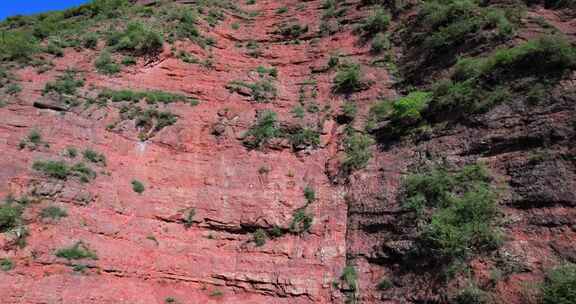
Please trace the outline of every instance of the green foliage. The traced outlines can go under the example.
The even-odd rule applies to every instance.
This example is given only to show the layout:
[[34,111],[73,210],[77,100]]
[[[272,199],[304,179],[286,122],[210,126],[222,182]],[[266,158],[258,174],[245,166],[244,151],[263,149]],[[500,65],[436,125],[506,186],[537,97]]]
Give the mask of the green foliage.
[[542,287],[542,304],[567,304],[576,303],[576,264],[567,263],[553,269],[548,273],[545,281]]
[[26,33],[18,31],[0,31],[0,61],[12,61],[25,62],[29,60],[39,49],[36,40],[30,35]]
[[82,42],[82,46],[85,48],[90,49],[96,49],[96,48],[98,45],[99,36],[95,33],[90,33],[86,35],[85,35]]
[[57,257],[64,258],[68,260],[73,260],[88,259],[97,260],[98,258],[95,252],[90,249],[87,245],[82,242],[78,242],[70,247],[57,250],[55,254]]
[[355,132],[349,132],[344,140],[344,147],[346,155],[341,165],[341,170],[346,174],[351,174],[353,171],[361,169],[365,167],[370,159],[372,155],[371,154],[370,147],[374,144],[374,140],[368,135]]
[[250,128],[247,132],[243,143],[247,148],[252,149],[258,149],[264,147],[269,141],[275,137],[279,136],[280,132],[275,112],[269,111],[263,111],[259,117],[256,124]]
[[113,39],[109,39],[109,46],[113,47],[115,50],[128,51],[138,56],[147,55],[154,55],[162,51],[163,43],[163,39],[161,34],[149,28],[138,22],[132,22],[127,25],[126,31],[120,33]]
[[346,283],[346,284],[349,288],[353,290],[357,290],[357,283],[358,275],[356,270],[354,266],[350,265],[347,265],[344,269],[340,277],[341,280]]
[[0,259],[0,270],[7,272],[13,269],[14,269],[15,265],[13,261],[11,259],[7,258],[4,258]]
[[527,99],[539,93],[534,89],[544,90],[543,86],[551,84],[567,72],[576,68],[576,48],[572,47],[566,39],[558,36],[543,36],[512,48],[499,50],[490,56],[476,59],[468,58],[459,60],[451,80],[440,81],[433,87],[433,97],[427,111],[429,115],[448,112],[473,113],[485,111],[497,104],[507,100],[511,97],[511,83],[517,79],[525,77],[531,82]]
[[293,115],[293,117],[303,119],[305,116],[305,112],[304,108],[300,105],[296,105],[292,110],[291,112]]
[[188,210],[186,217],[184,219],[184,226],[186,229],[191,228],[194,222],[194,217],[196,213],[196,211],[193,207],[192,209]]
[[422,114],[427,108],[431,95],[430,93],[417,91],[411,93],[406,96],[399,99],[392,105],[392,111],[391,116],[392,120],[402,124],[412,124],[421,120],[422,118]]
[[392,282],[388,279],[386,278],[384,278],[378,283],[377,288],[377,289],[382,291],[387,290],[393,287],[394,286]]
[[249,94],[255,102],[267,102],[272,99],[276,98],[277,94],[277,89],[271,81],[267,79],[263,79],[252,83],[248,83],[240,81],[233,81],[229,83],[226,87],[229,91],[239,93],[243,93],[242,88],[246,88],[250,90]]
[[305,208],[301,208],[299,209],[298,209],[294,212],[293,216],[289,229],[292,233],[299,234],[309,231],[312,225],[313,221],[313,216],[310,214],[306,213],[306,212]]
[[[418,174],[409,175],[404,182],[405,195],[404,202],[406,207],[415,211],[419,218],[427,223],[423,228],[418,239],[419,249],[438,260],[452,261],[465,258],[480,251],[493,249],[498,246],[499,236],[494,227],[494,221],[497,214],[496,195],[489,185],[490,179],[487,170],[482,166],[477,164],[463,167],[459,172],[451,173],[441,168],[434,169]],[[432,210],[432,212],[423,212],[426,210]]]
[[221,291],[216,289],[217,290],[213,290],[210,294],[210,297],[221,297],[225,294]]
[[304,189],[303,194],[304,192],[304,196],[308,204],[309,204],[315,201],[316,199],[316,193],[314,189],[309,185],[307,185]]
[[22,149],[27,148],[31,150],[36,150],[40,145],[48,146],[48,144],[43,141],[41,133],[38,130],[34,129],[29,132],[29,133],[26,138],[23,139],[19,144],[19,148]]
[[488,298],[485,292],[475,286],[469,286],[459,292],[457,296],[450,303],[459,304],[481,304],[488,303]]
[[287,134],[288,137],[293,148],[298,149],[302,147],[306,147],[310,146],[315,147],[319,146],[320,142],[320,133],[316,131],[309,128],[298,128],[294,131],[288,132],[283,132],[282,136]]
[[63,180],[67,179],[67,178],[70,173],[70,169],[66,163],[62,161],[37,161],[33,163],[33,169],[41,172],[50,177]]
[[527,73],[530,75],[539,76],[542,74],[561,73],[576,67],[576,49],[564,37],[558,36],[545,36],[532,40],[513,48],[500,50],[484,60],[478,60],[480,75],[487,77],[498,77],[503,74],[511,73],[516,74],[522,74]]
[[487,38],[495,39],[510,38],[514,34],[514,29],[507,17],[501,10],[497,10],[486,7],[480,7],[477,2],[469,0],[460,0],[456,1],[427,1],[419,13],[417,17],[418,22],[417,26],[424,29],[427,34],[422,37],[424,47],[438,54],[442,51],[461,45],[467,39],[472,38],[477,35],[482,31],[494,28],[499,28],[496,36]]
[[111,55],[108,51],[103,51],[100,55],[95,62],[95,67],[99,73],[107,75],[113,75],[118,73],[121,71],[120,67],[114,60]]
[[5,92],[10,95],[15,95],[21,92],[22,90],[21,86],[18,84],[14,83],[7,85]]
[[149,104],[163,103],[166,104],[176,102],[189,102],[192,104],[194,103],[192,99],[182,95],[158,90],[144,91],[120,90],[114,90],[106,89],[97,96],[102,99],[109,100],[113,102],[121,102],[123,101],[135,103],[145,100]]
[[131,56],[125,56],[122,60],[122,65],[129,66],[136,65],[137,63],[137,59]]
[[257,247],[263,246],[265,244],[268,237],[266,231],[263,229],[258,229],[253,235],[253,240]]
[[333,81],[333,85],[332,90],[336,93],[351,93],[359,90],[363,87],[363,82],[361,76],[361,69],[359,64],[349,64],[341,66],[335,77]]
[[65,156],[69,158],[76,158],[77,155],[78,157],[78,150],[76,148],[72,147],[67,147],[65,152],[64,153]]
[[139,194],[141,194],[145,191],[145,187],[143,183],[135,179],[131,181],[131,183],[133,191]]
[[302,35],[308,32],[309,29],[307,24],[305,26],[298,24],[293,24],[291,25],[284,25],[279,28],[275,33],[281,35],[286,38],[291,39],[296,39],[300,37]]
[[267,68],[263,66],[258,66],[256,70],[260,76],[261,77],[268,75],[276,79],[278,71],[277,70],[275,67]]
[[83,151],[83,156],[85,160],[93,163],[102,165],[106,166],[106,157],[101,153],[95,151],[91,149],[87,149]]
[[49,177],[62,180],[66,180],[68,177],[73,176],[77,177],[83,182],[88,182],[96,177],[96,173],[88,167],[83,163],[78,163],[72,166],[69,165],[62,161],[34,161],[32,168],[35,170],[40,172]]
[[389,49],[390,47],[390,43],[387,35],[382,33],[378,33],[372,41],[371,46],[371,52],[374,54],[380,54],[384,51]]
[[348,122],[354,120],[355,117],[357,112],[357,108],[355,103],[351,102],[346,102],[340,107],[342,114],[343,118]]
[[288,12],[288,7],[284,6],[279,8],[276,11],[277,14],[283,14],[287,12]]
[[5,203],[0,206],[0,232],[4,232],[9,231],[15,228],[20,224],[22,220],[21,215],[22,217],[23,210],[21,206],[13,203]]
[[390,23],[390,17],[388,13],[382,9],[378,8],[364,21],[360,28],[363,34],[371,36],[376,34],[382,32],[386,31]]
[[67,217],[68,213],[63,209],[57,206],[51,206],[44,208],[40,213],[41,218],[48,218],[54,220],[58,220],[63,217]]
[[72,70],[67,70],[61,75],[57,77],[55,81],[47,82],[43,90],[44,94],[52,92],[62,95],[72,95],[76,94],[78,88],[83,87],[85,83],[83,79],[77,79],[77,73]]

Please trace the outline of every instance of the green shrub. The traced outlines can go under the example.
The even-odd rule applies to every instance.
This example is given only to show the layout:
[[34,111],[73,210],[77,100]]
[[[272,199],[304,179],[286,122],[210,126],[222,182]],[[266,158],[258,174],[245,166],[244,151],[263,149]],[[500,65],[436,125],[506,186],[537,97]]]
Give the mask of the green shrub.
[[21,217],[23,211],[21,206],[14,204],[10,204],[7,203],[0,205],[0,232],[4,232],[9,231],[17,227],[22,221]]
[[120,102],[125,101],[135,103],[145,100],[149,104],[164,103],[166,104],[174,102],[188,102],[193,103],[193,99],[187,97],[182,95],[157,90],[145,91],[119,90],[113,90],[107,89],[103,91],[97,96],[101,99],[109,100],[113,102]]
[[313,218],[311,214],[306,213],[306,212],[305,208],[300,208],[294,212],[292,220],[289,229],[292,233],[299,234],[309,231],[311,227],[313,222]]
[[280,134],[280,131],[276,117],[276,113],[271,111],[266,111],[261,113],[255,125],[250,128],[247,132],[243,143],[247,148],[252,149],[258,149],[263,147],[272,139],[276,137]]
[[303,192],[304,194],[304,196],[307,201],[307,203],[311,203],[315,201],[316,199],[316,193],[314,189],[309,185],[305,187]]
[[546,74],[555,73],[559,73],[576,68],[576,49],[564,37],[558,36],[543,36],[513,48],[500,50],[485,60],[481,62],[480,70],[482,75],[491,75],[492,77],[504,73],[528,73],[531,75],[538,76],[542,73]]
[[96,48],[98,45],[99,36],[95,33],[88,33],[84,38],[82,44],[84,48],[91,49],[96,49]]
[[300,105],[296,105],[292,110],[291,112],[293,115],[293,117],[303,119],[305,116],[305,112],[304,108]]
[[131,181],[133,191],[139,194],[141,194],[145,191],[145,187],[143,183],[137,180],[132,180],[132,183]]
[[485,292],[475,286],[470,286],[460,291],[456,297],[450,302],[456,304],[481,304],[488,303],[488,298]]
[[287,12],[288,12],[288,7],[284,6],[279,8],[276,11],[277,14],[283,14]]
[[355,103],[351,102],[346,102],[341,106],[340,110],[341,108],[342,115],[346,122],[350,122],[350,121],[354,120],[355,117],[357,112],[357,108]]
[[122,62],[121,63],[126,66],[130,66],[138,64],[137,63],[137,59],[131,56],[125,56],[122,60]]
[[[423,228],[418,239],[419,248],[437,260],[452,261],[464,259],[475,253],[496,248],[500,241],[499,236],[495,229],[495,218],[497,214],[496,195],[490,186],[488,173],[485,168],[479,165],[469,165],[454,173],[449,173],[443,169],[433,169],[423,173],[408,176],[404,183],[405,196],[404,203],[407,208],[415,210],[418,217],[428,223]],[[422,212],[429,209],[433,212]]]
[[70,173],[70,169],[66,163],[62,161],[37,161],[33,163],[33,170],[39,171],[43,173],[49,177],[63,180],[67,179],[67,178]]
[[21,86],[18,84],[12,83],[7,86],[5,92],[10,95],[15,95],[21,92],[22,90]]
[[422,114],[427,108],[431,95],[430,93],[417,91],[411,93],[406,96],[399,99],[392,105],[392,109],[391,118],[396,121],[402,124],[412,124],[421,120],[422,118]]
[[210,293],[210,297],[221,297],[225,294],[222,291],[218,290],[214,290]]
[[96,164],[106,165],[106,157],[101,153],[95,151],[91,149],[87,149],[83,151],[83,156],[85,160]]
[[316,147],[320,145],[320,133],[314,130],[307,128],[299,128],[294,132],[291,133],[285,132],[282,133],[288,133],[288,137],[290,142],[294,149],[298,149],[302,147],[307,147],[309,146]]
[[64,258],[68,260],[73,260],[88,259],[97,260],[98,258],[95,252],[93,251],[86,245],[82,242],[78,242],[70,247],[57,250],[55,254],[57,257]]
[[382,9],[378,8],[367,18],[364,21],[360,28],[362,32],[366,35],[374,35],[378,33],[386,31],[389,25],[390,21],[390,17],[388,13]]
[[347,265],[344,269],[340,277],[341,280],[346,283],[346,284],[349,288],[353,290],[357,290],[357,283],[358,275],[356,270],[354,266],[350,265]]
[[345,174],[349,174],[356,170],[364,168],[367,164],[371,157],[370,147],[374,144],[374,140],[368,135],[363,134],[354,132],[355,133],[348,133],[344,141],[344,149],[346,154],[345,158],[342,162],[341,169]]
[[69,147],[67,148],[65,153],[66,157],[71,158],[76,158],[77,155],[78,157],[78,150],[75,150],[77,149],[73,147]]
[[371,52],[374,54],[380,54],[384,51],[390,48],[390,43],[387,35],[382,33],[378,33],[372,41],[371,46]]
[[191,228],[194,222],[194,217],[196,213],[196,210],[193,208],[188,211],[186,216],[184,219],[184,226],[186,229]]
[[263,246],[266,242],[268,236],[267,235],[266,231],[262,229],[258,229],[253,235],[253,240],[257,247]]
[[136,55],[153,55],[161,52],[163,45],[163,38],[159,33],[149,28],[138,22],[130,22],[124,32],[119,35],[115,39],[109,40],[110,46],[117,50],[121,50],[133,52]]
[[547,275],[546,279],[542,287],[542,304],[567,304],[576,303],[576,265],[568,263],[552,269]]
[[107,75],[113,75],[118,73],[121,71],[120,67],[114,60],[111,56],[111,54],[107,51],[103,51],[100,55],[95,62],[95,67],[99,73]]
[[0,61],[14,61],[25,62],[29,60],[39,49],[36,40],[30,35],[22,32],[14,31],[2,31],[0,34]]
[[286,38],[291,39],[296,39],[302,35],[308,32],[309,29],[307,25],[304,26],[299,24],[294,24],[290,25],[284,25],[279,28],[275,33],[281,35]]
[[96,177],[96,173],[88,167],[83,163],[78,163],[72,166],[69,165],[62,161],[35,161],[32,167],[33,169],[42,173],[51,178],[54,178],[62,180],[66,180],[70,176],[74,176],[79,178],[81,182],[88,182]]
[[63,209],[57,206],[51,206],[44,208],[40,213],[41,218],[48,218],[54,220],[58,220],[63,217],[67,217],[68,213]]
[[268,75],[274,78],[276,78],[278,73],[277,69],[275,67],[267,68],[263,66],[258,66],[256,70],[260,76],[261,77]]
[[349,64],[341,67],[337,73],[333,81],[333,85],[332,90],[336,93],[349,93],[357,91],[361,89],[363,85],[363,82],[361,76],[361,70],[360,65],[356,64]]
[[377,288],[377,289],[382,291],[387,290],[393,287],[394,286],[392,282],[388,279],[386,278],[384,278],[378,283]]
[[57,77],[55,81],[47,82],[43,90],[44,95],[45,94],[50,92],[54,92],[59,94],[72,95],[76,94],[78,88],[83,87],[85,83],[83,79],[76,79],[77,73],[71,70],[67,70],[64,74]]
[[277,90],[273,83],[270,80],[264,79],[259,81],[251,83],[248,83],[240,81],[233,81],[229,83],[226,87],[229,91],[234,92],[241,93],[242,88],[246,88],[250,90],[250,95],[254,101],[261,102],[267,102],[272,99],[276,98],[277,94]]
[[13,261],[11,259],[7,258],[4,258],[0,259],[0,270],[7,272],[13,269],[14,269],[15,265]]

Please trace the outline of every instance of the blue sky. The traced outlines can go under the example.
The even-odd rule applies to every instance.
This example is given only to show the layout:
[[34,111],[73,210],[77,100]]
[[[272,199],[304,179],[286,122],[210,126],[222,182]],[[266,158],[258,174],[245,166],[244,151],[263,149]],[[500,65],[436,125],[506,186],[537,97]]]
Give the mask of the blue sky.
[[6,17],[19,14],[26,15],[39,13],[54,10],[59,10],[79,5],[90,1],[86,0],[0,0],[0,20],[4,20]]

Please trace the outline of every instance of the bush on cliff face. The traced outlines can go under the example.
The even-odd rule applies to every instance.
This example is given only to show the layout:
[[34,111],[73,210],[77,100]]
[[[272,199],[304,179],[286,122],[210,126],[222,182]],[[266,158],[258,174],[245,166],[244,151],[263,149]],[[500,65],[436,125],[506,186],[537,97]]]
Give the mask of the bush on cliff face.
[[0,232],[5,232],[10,230],[16,227],[20,224],[21,220],[22,213],[23,211],[21,206],[11,203],[5,203],[0,206]]
[[97,260],[98,258],[95,252],[90,249],[87,245],[82,242],[78,242],[70,247],[57,250],[55,254],[57,257],[64,258],[68,260],[72,260],[87,259]]
[[559,266],[551,270],[548,274],[542,288],[542,304],[571,304],[576,303],[576,265],[571,263]]
[[361,75],[361,69],[359,64],[347,64],[341,66],[333,80],[333,85],[332,90],[336,93],[352,93],[359,90],[363,87],[363,83]]
[[138,22],[130,22],[125,31],[121,33],[115,33],[109,37],[108,42],[109,46],[110,46],[117,50],[123,50],[132,52],[137,55],[154,55],[162,51],[163,41],[161,34],[149,28]]
[[0,31],[0,61],[16,61],[23,62],[30,59],[39,49],[36,40],[31,36],[23,32],[11,31]]
[[272,139],[280,135],[280,131],[275,112],[269,111],[264,111],[259,117],[256,124],[249,129],[246,134],[243,143],[247,148],[252,149],[256,149],[261,148],[265,145]]
[[409,175],[404,181],[404,203],[407,208],[415,211],[419,220],[424,223],[417,238],[417,248],[420,253],[440,262],[452,262],[458,260],[463,260],[476,253],[496,248],[500,241],[495,225],[495,219],[497,214],[496,195],[489,183],[490,178],[485,168],[480,165],[469,165],[456,172],[449,172],[442,168],[433,169],[420,173]]
[[372,36],[378,33],[386,31],[390,23],[390,16],[383,8],[377,8],[371,15],[365,19],[359,29],[363,35]]
[[363,168],[366,166],[372,155],[371,154],[370,147],[374,144],[374,140],[368,135],[349,131],[344,141],[344,147],[346,155],[341,165],[341,169],[344,174],[348,175],[355,171]]

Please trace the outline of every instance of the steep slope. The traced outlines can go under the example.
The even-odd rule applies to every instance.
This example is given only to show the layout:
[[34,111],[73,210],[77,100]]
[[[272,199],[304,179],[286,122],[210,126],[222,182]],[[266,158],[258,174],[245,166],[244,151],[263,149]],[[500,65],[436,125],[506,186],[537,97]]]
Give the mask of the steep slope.
[[[576,236],[575,93],[576,50],[571,2],[380,1],[376,0],[314,1],[146,1],[98,0],[71,10],[28,17],[14,17],[0,24],[3,38],[0,42],[0,146],[4,156],[0,161],[0,233],[0,288],[3,303],[543,303],[554,303],[540,284],[554,284],[550,270],[576,260],[572,244]],[[569,263],[557,276],[559,294],[574,284],[575,271]]]
[[[55,66],[42,74],[34,67],[13,68],[22,90],[1,109],[2,127],[1,195],[31,200],[22,217],[29,235],[25,248],[10,246],[11,237],[3,238],[3,257],[10,258],[16,266],[13,271],[0,273],[4,303],[161,303],[173,297],[179,303],[214,302],[237,303],[328,303],[341,296],[331,282],[337,281],[345,264],[346,207],[342,192],[331,184],[324,172],[324,163],[335,153],[338,130],[331,115],[340,105],[340,100],[330,98],[331,73],[312,73],[313,68],[325,66],[331,51],[338,49],[351,58],[364,54],[347,34],[330,37],[317,37],[321,2],[260,1],[244,8],[259,13],[252,17],[222,8],[225,19],[212,29],[201,23],[202,31],[216,42],[214,46],[203,49],[192,42],[178,41],[171,47],[166,44],[153,58],[141,59],[114,76],[99,75],[93,66],[105,47],[101,40],[94,50],[65,48],[61,57],[47,55]],[[91,103],[70,107],[59,106],[61,96],[43,94],[44,86],[69,70],[74,68],[85,83],[78,94],[99,100],[98,94],[106,89],[155,90],[178,93],[199,100],[197,107],[177,102],[158,106],[158,110],[171,112],[179,118],[174,125],[152,132],[138,122],[123,119],[116,102]],[[275,110],[280,121],[291,126],[307,125],[321,134],[315,148],[305,144],[295,148],[283,139],[263,151],[247,150],[239,139],[263,110]],[[71,146],[78,150],[91,149],[105,156],[105,163],[88,165],[98,174],[91,182],[83,183],[72,177],[58,179],[33,170],[33,163],[39,160],[64,160],[72,164],[79,160],[64,156]],[[267,103],[253,102],[249,88],[237,93],[225,87],[232,81],[258,82],[261,78],[255,70],[259,66],[277,68],[277,78],[270,80],[278,95]],[[299,234],[288,231],[297,210],[306,204],[305,187],[313,189],[317,198],[305,211],[314,218],[309,232]],[[97,255],[97,260],[67,260],[55,255],[61,248],[67,248],[80,242]],[[283,24],[308,25],[310,30],[299,38],[291,39],[275,33]],[[258,228],[271,232],[274,227],[281,227],[280,235],[260,246],[253,241]],[[57,221],[43,219],[40,212],[48,206],[58,206],[69,214]],[[46,146],[27,148],[18,145],[33,130],[37,130]],[[205,65],[184,63],[177,55],[182,51],[210,63]],[[385,70],[366,70],[374,80],[386,79]],[[366,96],[372,96],[379,90],[386,92],[386,81],[380,81]],[[300,102],[307,110],[298,119],[291,112]],[[141,194],[134,192],[131,183],[139,180],[145,188]],[[245,45],[256,45],[260,54],[250,56]],[[288,13],[277,13],[280,7],[288,7]],[[303,100],[302,94],[315,95]]]

